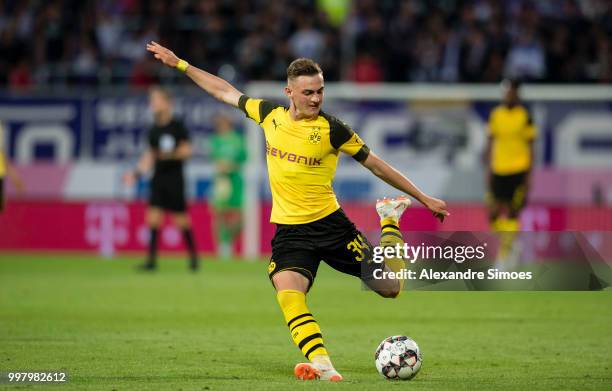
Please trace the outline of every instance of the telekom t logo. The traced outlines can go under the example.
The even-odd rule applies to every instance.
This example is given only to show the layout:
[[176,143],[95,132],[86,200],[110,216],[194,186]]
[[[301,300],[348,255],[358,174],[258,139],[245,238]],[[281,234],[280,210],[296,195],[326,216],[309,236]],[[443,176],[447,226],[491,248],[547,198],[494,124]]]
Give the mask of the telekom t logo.
[[85,212],[85,236],[87,243],[98,247],[100,254],[106,257],[112,257],[115,251],[117,245],[125,245],[129,238],[129,215],[127,207],[121,204],[109,203],[95,203],[87,205]]

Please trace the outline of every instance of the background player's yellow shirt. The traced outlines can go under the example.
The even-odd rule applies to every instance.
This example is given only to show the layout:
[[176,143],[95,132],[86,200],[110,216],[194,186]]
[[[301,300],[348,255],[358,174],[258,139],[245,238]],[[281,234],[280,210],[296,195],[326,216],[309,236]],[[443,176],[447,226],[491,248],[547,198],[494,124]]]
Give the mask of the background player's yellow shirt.
[[316,119],[294,121],[291,117],[288,109],[275,103],[259,99],[252,99],[243,95],[239,101],[239,106],[247,116],[259,124],[264,130],[266,142],[266,154],[269,179],[273,202],[270,222],[280,224],[303,224],[318,220],[331,214],[340,207],[333,191],[332,184],[336,169],[340,150],[360,161],[364,161],[369,153],[369,149],[358,136],[348,126],[337,119],[322,112]]
[[499,175],[510,175],[528,171],[531,165],[531,156],[530,143],[536,136],[536,129],[532,122],[528,112],[522,105],[516,105],[512,107],[504,105],[499,105],[492,111],[489,121],[489,132],[492,137],[491,168],[493,173]]
[[0,178],[2,178],[5,176],[6,172],[5,162],[5,158],[2,151],[0,151]]

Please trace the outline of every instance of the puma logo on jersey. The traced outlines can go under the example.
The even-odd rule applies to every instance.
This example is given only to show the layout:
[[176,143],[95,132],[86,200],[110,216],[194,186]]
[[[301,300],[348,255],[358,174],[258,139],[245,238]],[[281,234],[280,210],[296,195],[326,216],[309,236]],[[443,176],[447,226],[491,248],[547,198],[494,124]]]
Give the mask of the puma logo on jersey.
[[307,165],[308,166],[321,166],[321,158],[310,157],[284,151],[275,147],[271,147],[267,141],[266,143],[266,154],[270,156],[277,157],[283,160],[294,163]]

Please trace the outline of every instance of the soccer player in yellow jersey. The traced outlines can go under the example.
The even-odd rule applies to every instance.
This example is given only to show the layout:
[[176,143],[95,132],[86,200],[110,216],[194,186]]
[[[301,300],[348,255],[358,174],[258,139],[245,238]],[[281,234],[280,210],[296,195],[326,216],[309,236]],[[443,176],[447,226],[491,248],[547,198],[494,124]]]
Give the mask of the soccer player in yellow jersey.
[[4,184],[4,178],[7,177],[13,182],[13,184],[19,193],[24,193],[24,186],[23,182],[21,178],[16,172],[5,156],[4,151],[4,130],[3,125],[0,121],[0,213],[3,212],[5,203]]
[[[292,338],[309,362],[298,364],[294,369],[297,379],[340,381],[343,377],[334,369],[322,338],[321,329],[306,304],[306,294],[313,284],[319,263],[323,260],[336,270],[359,277],[371,288],[383,297],[397,297],[402,287],[402,279],[375,280],[372,275],[374,270],[382,268],[398,271],[403,265],[402,259],[390,258],[380,265],[372,261],[373,246],[346,216],[340,207],[332,188],[332,183],[340,151],[350,155],[382,180],[417,199],[428,208],[442,221],[448,214],[444,201],[426,195],[404,176],[381,159],[343,122],[321,111],[324,94],[324,81],[321,67],[310,59],[297,59],[288,66],[285,92],[290,102],[288,108],[265,100],[248,97],[224,80],[197,68],[180,59],[171,51],[152,41],[146,48],[165,65],[181,70],[203,89],[217,99],[240,109],[263,128],[266,141],[267,162],[273,205],[270,222],[277,224],[268,273],[277,294],[277,298]],[[376,208],[381,218],[381,246],[392,246],[403,241],[398,224],[399,218],[410,202],[406,196],[377,202]]]
[[490,160],[489,185],[490,191],[488,195],[489,219],[491,226],[495,231],[502,232],[499,259],[503,260],[509,253],[515,234],[519,229],[519,213],[525,204],[533,158],[533,141],[538,134],[527,109],[521,103],[519,97],[519,85],[517,81],[506,80],[502,82],[503,96],[503,102],[491,112],[489,120],[489,149],[487,154]]

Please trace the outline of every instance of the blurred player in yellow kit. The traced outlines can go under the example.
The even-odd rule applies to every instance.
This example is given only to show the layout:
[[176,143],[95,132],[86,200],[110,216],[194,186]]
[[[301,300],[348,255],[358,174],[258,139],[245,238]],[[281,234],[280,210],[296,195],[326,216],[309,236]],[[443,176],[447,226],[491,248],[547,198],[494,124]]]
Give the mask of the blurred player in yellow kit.
[[[324,94],[323,70],[313,60],[301,58],[294,61],[288,66],[285,93],[291,104],[287,107],[265,100],[248,97],[224,80],[189,64],[161,45],[153,42],[146,47],[155,57],[166,65],[181,70],[203,89],[217,99],[242,110],[248,117],[262,127],[266,141],[267,164],[273,203],[270,221],[278,226],[272,244],[272,255],[268,268],[269,277],[277,293],[277,299],[294,342],[310,362],[297,364],[294,370],[297,379],[339,381],[343,378],[333,366],[323,340],[321,329],[306,304],[306,295],[314,282],[321,259],[338,271],[361,278],[369,287],[384,297],[395,297],[400,293],[403,280],[395,279],[377,280],[373,278],[374,271],[380,269],[397,271],[404,266],[402,259],[389,257],[382,264],[373,262],[373,247],[342,211],[331,186],[340,152],[350,155],[378,177],[397,189],[414,197],[441,220],[448,215],[444,201],[426,195],[403,175],[377,156],[348,125],[321,110]],[[376,209],[381,219],[381,246],[393,246],[404,243],[399,227],[399,219],[411,202],[406,196],[394,199],[384,199],[376,203]]]
[[489,147],[487,153],[489,160],[489,176],[488,180],[489,190],[487,197],[489,212],[489,221],[492,229],[497,232],[503,233],[500,237],[500,249],[498,253],[498,260],[503,261],[509,254],[516,234],[519,230],[519,215],[526,202],[533,160],[533,142],[537,134],[537,130],[527,109],[520,101],[519,92],[519,82],[512,80],[502,81],[503,101],[491,112],[488,125],[489,131]]

